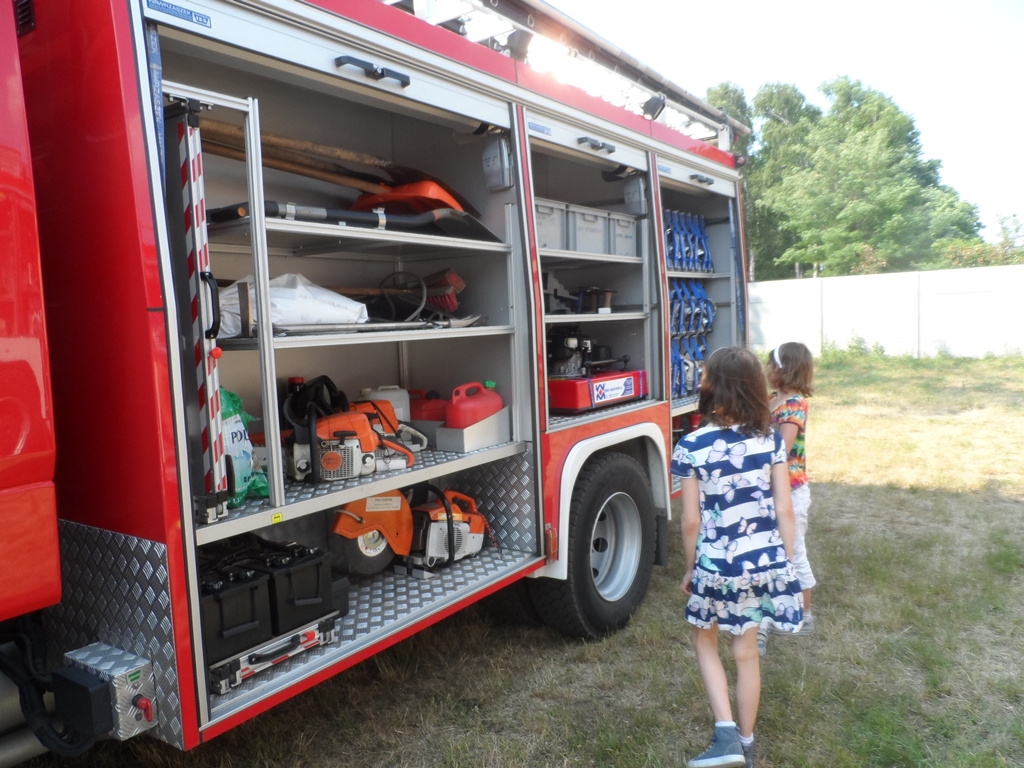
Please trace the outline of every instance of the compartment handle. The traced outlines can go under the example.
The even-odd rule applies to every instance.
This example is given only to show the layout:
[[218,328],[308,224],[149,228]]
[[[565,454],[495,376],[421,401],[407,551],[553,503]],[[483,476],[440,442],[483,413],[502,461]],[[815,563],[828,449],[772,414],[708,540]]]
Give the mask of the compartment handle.
[[268,650],[261,653],[250,654],[247,662],[251,665],[255,665],[273,660],[283,654],[289,653],[297,648],[301,645],[302,639],[301,633],[292,636],[286,645]]
[[[250,610],[253,620],[239,624],[229,628],[220,630],[219,634],[222,639],[227,639],[241,634],[257,628],[261,625],[258,618],[255,618],[257,614],[255,589],[251,589],[249,593],[250,599]],[[216,598],[218,604],[221,624],[223,625],[224,621],[224,611],[223,596],[217,593]]]
[[713,185],[715,183],[715,179],[701,174],[690,174],[690,180],[702,184],[709,186]]
[[208,339],[215,339],[218,335],[221,323],[221,317],[219,297],[219,289],[215,278],[212,272],[206,271],[201,271],[200,276],[201,280],[206,283],[209,288],[211,297],[211,307],[213,316],[210,328],[205,331],[204,336]]
[[379,67],[368,61],[349,55],[344,55],[336,58],[335,61],[336,66],[340,68],[344,66],[353,66],[362,70],[366,77],[376,80],[388,79],[392,79],[398,82],[402,88],[408,87],[411,83],[411,79],[408,75],[386,67]]
[[221,637],[225,639],[241,634],[250,630],[258,628],[261,623],[257,620],[238,625],[226,630],[223,630],[219,633]]
[[583,136],[578,139],[578,144],[582,145],[585,144],[595,151],[605,151],[610,155],[616,151],[616,147],[609,143],[587,136]]
[[[287,601],[297,607],[319,605],[323,603],[323,599],[320,595],[321,571],[323,567],[323,563],[316,563],[316,576],[317,592],[316,596],[304,598],[297,597],[297,591],[294,584],[294,573],[288,573],[288,594]],[[349,433],[354,435],[356,433]]]

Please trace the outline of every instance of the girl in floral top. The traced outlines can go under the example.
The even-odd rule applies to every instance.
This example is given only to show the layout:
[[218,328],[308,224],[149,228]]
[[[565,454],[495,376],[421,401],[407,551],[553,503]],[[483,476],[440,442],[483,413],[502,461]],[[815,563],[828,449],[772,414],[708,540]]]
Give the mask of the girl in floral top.
[[[797,631],[803,618],[801,587],[789,563],[793,553],[794,526],[785,446],[781,436],[771,427],[768,396],[760,363],[749,350],[733,347],[717,350],[707,360],[697,409],[709,424],[684,436],[675,447],[670,471],[682,479],[682,531],[687,573],[680,587],[688,597],[685,616],[694,627],[694,643],[698,664],[716,722],[712,744],[707,751],[687,763],[688,768],[749,765],[760,694],[760,676],[756,637],[762,619],[785,631]],[[732,717],[727,680],[718,651],[718,630],[730,632],[737,671],[736,695],[738,726]]]
[[[812,394],[813,358],[809,349],[800,342],[790,342],[779,345],[768,357],[766,372],[770,387],[775,390],[770,403],[773,424],[779,431],[786,444],[792,500],[796,524],[792,565],[803,589],[804,623],[798,634],[805,635],[814,632],[814,617],[811,611],[811,591],[816,581],[808,560],[805,542],[811,498],[806,467],[805,439],[808,414],[808,397]],[[758,651],[762,656],[767,649],[768,626],[763,624],[759,633]]]

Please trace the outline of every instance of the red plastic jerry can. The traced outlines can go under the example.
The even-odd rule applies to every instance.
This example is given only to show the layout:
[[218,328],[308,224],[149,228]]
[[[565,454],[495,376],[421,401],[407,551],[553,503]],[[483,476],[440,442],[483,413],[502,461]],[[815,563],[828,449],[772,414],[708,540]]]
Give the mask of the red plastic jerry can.
[[477,423],[498,412],[503,408],[502,398],[494,390],[495,382],[489,381],[484,384],[477,382],[471,382],[456,388],[453,392],[451,401],[447,405],[446,411],[445,426],[452,429],[463,429]]

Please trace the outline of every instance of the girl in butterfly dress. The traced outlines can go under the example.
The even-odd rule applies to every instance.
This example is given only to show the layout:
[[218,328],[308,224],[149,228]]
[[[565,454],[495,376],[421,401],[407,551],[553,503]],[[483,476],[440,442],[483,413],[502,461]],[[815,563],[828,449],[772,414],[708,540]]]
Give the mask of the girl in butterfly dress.
[[[746,349],[731,347],[718,350],[707,360],[697,408],[708,424],[682,437],[672,454],[671,471],[682,478],[682,530],[687,573],[680,587],[688,597],[685,616],[694,627],[694,643],[698,664],[716,722],[712,743],[708,750],[687,763],[688,768],[719,768],[752,765],[753,731],[761,694],[757,630],[764,619],[782,631],[797,632],[803,619],[801,586],[791,566],[795,529],[785,445],[779,433],[771,426],[768,396],[760,361]],[[736,699],[738,723],[733,719],[726,674],[718,652],[718,631],[730,632],[733,657],[737,666]]]
[[[792,560],[794,571],[803,588],[804,621],[798,635],[808,635],[814,632],[815,623],[811,608],[812,588],[817,584],[806,554],[805,537],[808,525],[808,512],[811,501],[806,464],[805,436],[808,418],[808,397],[812,394],[813,368],[813,355],[803,343],[788,342],[777,346],[769,356],[766,366],[766,375],[773,392],[770,402],[773,423],[782,436],[787,448],[790,486],[795,519],[794,556]],[[758,636],[758,651],[763,656],[767,649],[769,629],[767,622],[760,628]]]

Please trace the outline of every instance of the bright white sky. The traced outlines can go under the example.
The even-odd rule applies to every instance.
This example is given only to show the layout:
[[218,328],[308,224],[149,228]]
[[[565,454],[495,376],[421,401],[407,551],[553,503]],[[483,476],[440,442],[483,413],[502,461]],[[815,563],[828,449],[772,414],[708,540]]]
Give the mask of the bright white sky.
[[547,2],[701,98],[708,87],[729,79],[744,89],[749,103],[763,82],[794,83],[808,99],[822,107],[828,104],[817,89],[821,83],[844,74],[889,95],[900,108],[914,116],[926,157],[942,160],[942,181],[956,189],[962,198],[978,206],[986,240],[998,239],[998,217],[1016,214],[1024,218],[1024,153],[1020,149],[1024,118],[1024,0],[860,0],[848,4],[823,0],[733,0],[716,4],[686,0],[549,0]]

